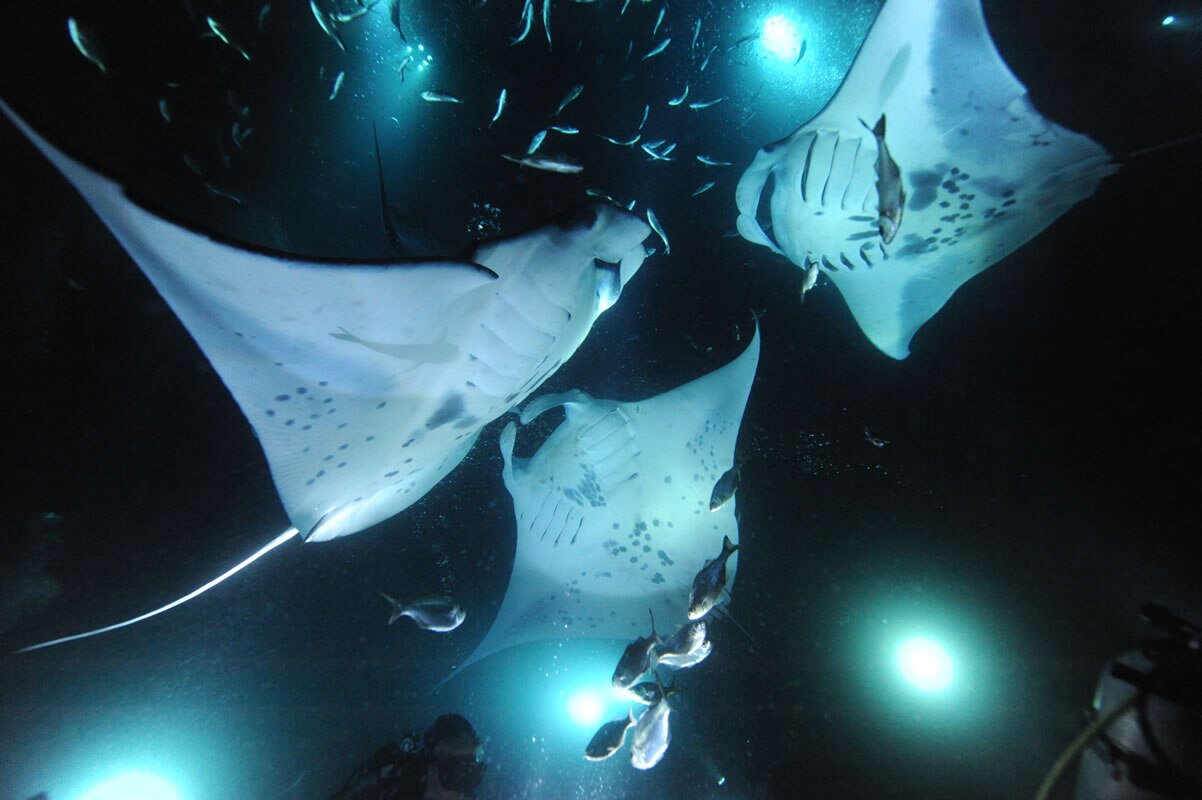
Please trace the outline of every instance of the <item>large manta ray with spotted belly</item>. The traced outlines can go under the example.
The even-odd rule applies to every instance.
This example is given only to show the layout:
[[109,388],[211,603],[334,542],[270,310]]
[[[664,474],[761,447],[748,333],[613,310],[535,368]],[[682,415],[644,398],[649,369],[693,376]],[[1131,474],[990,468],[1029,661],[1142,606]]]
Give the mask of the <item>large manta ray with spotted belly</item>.
[[[710,500],[715,483],[733,466],[737,436],[760,357],[758,329],[743,353],[725,365],[686,384],[645,400],[624,402],[594,398],[579,390],[535,398],[521,411],[522,425],[561,405],[566,417],[529,460],[513,455],[518,426],[510,422],[500,436],[505,484],[513,498],[518,544],[510,582],[498,615],[485,639],[459,669],[509,647],[529,641],[579,638],[631,640],[646,633],[648,608],[664,631],[686,622],[691,583],[699,570],[722,549],[724,537],[739,542],[735,500],[711,511]],[[727,588],[733,586],[738,554],[729,560]]]
[[141,205],[120,185],[56,149],[0,101],[0,108],[83,195],[188,329],[247,417],[266,455],[278,493],[293,526],[239,565],[176,601],[131,620],[23,648],[28,651],[109,631],[150,617],[194,598],[293,536],[318,542],[356,533],[411,506],[461,462],[484,426],[527,398],[577,349],[600,314],[612,305],[643,262],[648,225],[627,212],[603,204],[591,205],[561,224],[551,224],[517,237],[481,242],[467,260],[333,263],[260,251],[222,241],[170,221]]
[[[838,288],[862,330],[878,349],[896,359],[906,358],[912,338],[962,284],[1020,247],[1080,200],[1092,194],[1101,179],[1117,169],[1101,146],[1042,117],[1031,105],[1027,93],[1000,58],[987,31],[979,0],[887,0],[839,90],[827,106],[790,136],[760,150],[736,187],[737,229],[749,241],[771,248],[805,269],[816,264]],[[880,197],[879,147],[871,129],[883,116],[888,119],[885,147],[900,173],[905,200],[897,235],[886,245],[877,221],[891,199]]]

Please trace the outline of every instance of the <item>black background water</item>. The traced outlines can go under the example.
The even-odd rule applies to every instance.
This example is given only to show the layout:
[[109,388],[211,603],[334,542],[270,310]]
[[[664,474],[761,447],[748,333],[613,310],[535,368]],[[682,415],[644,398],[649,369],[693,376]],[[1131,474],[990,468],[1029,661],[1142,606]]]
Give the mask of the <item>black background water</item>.
[[[815,22],[799,71],[782,74],[749,51],[713,61],[708,87],[729,100],[701,113],[665,107],[701,58],[666,53],[641,63],[659,5],[555,3],[551,55],[537,19],[528,40],[511,49],[520,3],[411,3],[405,32],[435,55],[430,74],[394,82],[402,48],[380,12],[347,27],[348,55],[323,36],[305,5],[276,3],[257,34],[258,5],[178,3],[48,3],[4,12],[1,95],[56,141],[126,180],[174,214],[232,237],[305,254],[387,256],[378,216],[369,120],[379,121],[390,190],[452,248],[493,205],[502,231],[516,232],[582,200],[585,185],[655,208],[674,243],[671,257],[654,257],[546,390],[579,386],[598,396],[645,397],[722,364],[742,347],[734,332],[761,311],[765,348],[742,430],[741,561],[731,611],[756,641],[753,649],[732,625],[715,627],[715,655],[684,679],[669,755],[652,773],[634,773],[624,758],[593,766],[577,758],[591,731],[564,726],[552,687],[565,651],[550,645],[496,655],[432,695],[429,690],[483,637],[507,585],[514,531],[492,425],[463,465],[417,506],[376,528],[330,545],[291,545],[189,606],[126,632],[0,662],[0,797],[72,796],[114,764],[159,763],[200,799],[264,796],[322,797],[375,745],[452,708],[466,712],[489,739],[490,771],[482,796],[949,797],[1027,797],[1081,721],[1103,661],[1138,641],[1137,606],[1150,599],[1202,618],[1196,526],[1198,232],[1199,143],[1137,157],[1032,242],[963,287],[915,339],[910,359],[896,363],[869,346],[829,283],[797,305],[798,269],[726,233],[734,227],[733,186],[752,153],[813,115],[837,85],[874,16],[875,4],[791,7]],[[287,526],[260,451],[242,415],[178,322],[86,206],[10,125],[0,129],[5,249],[4,529],[7,647],[73,632],[142,612],[208,579]],[[1090,136],[1119,156],[1202,130],[1202,23],[1172,4],[986,4],[997,47],[1047,117]],[[917,621],[945,634],[962,659],[955,700],[919,699],[899,688],[880,642]],[[450,637],[386,627],[376,588],[453,591],[469,609],[468,621]],[[521,171],[496,156],[520,151],[573,84],[587,87],[563,117],[587,133],[555,144],[587,164],[582,178]],[[672,3],[661,31],[683,47],[701,14],[703,43],[730,44],[754,30],[771,6]],[[592,136],[629,136],[647,103],[656,105],[648,124],[689,157],[654,164]],[[78,55],[65,32],[69,14],[87,23],[106,48],[106,75]],[[233,120],[229,88],[256,130],[224,169],[216,142]],[[209,13],[242,35],[252,62],[200,33]],[[207,194],[180,155],[187,152],[244,207]],[[461,93],[464,106],[430,106],[413,97],[423,87]],[[508,86],[512,106],[489,132],[499,87]],[[865,421],[892,442],[878,450],[861,439]],[[709,170],[690,158],[700,151],[736,162]],[[348,73],[340,97],[326,101],[337,71]],[[158,116],[160,96],[171,98],[172,124]],[[697,199],[688,195],[710,177],[719,185]]]

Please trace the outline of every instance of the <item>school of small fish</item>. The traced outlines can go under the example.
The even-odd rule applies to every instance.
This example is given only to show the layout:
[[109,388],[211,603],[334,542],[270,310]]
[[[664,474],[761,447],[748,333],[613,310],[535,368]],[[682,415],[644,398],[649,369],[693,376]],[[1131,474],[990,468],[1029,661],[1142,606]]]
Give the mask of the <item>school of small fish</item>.
[[[584,757],[592,762],[610,758],[623,747],[630,729],[631,765],[637,769],[647,770],[656,766],[665,756],[671,741],[670,717],[672,709],[669,700],[676,691],[676,683],[665,688],[658,673],[659,668],[679,670],[692,668],[708,658],[714,647],[708,636],[708,625],[704,618],[717,606],[725,589],[728,559],[740,548],[724,536],[721,552],[702,566],[695,576],[688,600],[688,621],[666,638],[659,636],[652,614],[650,635],[638,637],[625,647],[612,674],[613,687],[627,691],[632,700],[648,707],[636,718],[629,708],[626,717],[609,721],[600,726],[586,747]],[[717,480],[711,495],[710,508],[716,511],[737,492],[739,468],[737,464]],[[639,679],[649,673],[653,679],[639,683]]]
[[[639,63],[658,58],[686,58],[694,70],[693,81],[685,81],[679,93],[665,100],[667,107],[703,111],[725,101],[725,95],[688,102],[693,83],[700,85],[711,60],[741,44],[725,45],[704,42],[702,15],[673,9],[667,0],[641,0],[646,10],[629,16],[630,37],[624,63]],[[360,46],[354,36],[374,11],[387,16],[402,50],[391,64],[402,84],[409,74],[426,69],[433,58],[417,40],[410,46],[409,9],[405,0],[308,0],[317,31],[344,53]],[[524,167],[560,175],[582,174],[589,165],[569,154],[535,156],[549,131],[569,136],[581,132],[581,128],[563,121],[553,124],[587,88],[587,83],[575,83],[566,90],[560,103],[541,120],[524,155],[499,154]],[[201,37],[210,37],[246,62],[251,62],[257,34],[262,33],[272,8],[271,3],[262,3],[251,26],[232,24],[216,16],[204,16]],[[653,105],[647,102],[637,126],[614,133],[584,131],[620,147],[632,147],[649,162],[663,164],[677,162],[677,142],[643,136],[653,116]],[[516,30],[507,43],[514,47],[526,41],[539,18],[549,50],[556,50],[556,35],[552,23],[553,0],[523,0],[517,15]],[[241,196],[219,186],[229,178],[215,175],[205,161],[214,160],[225,169],[231,169],[231,156],[219,138],[215,159],[188,157],[189,164],[211,195],[242,204]],[[78,18],[67,18],[68,35],[78,52],[105,74],[109,71],[104,47],[94,34]],[[467,107],[470,114],[480,99],[474,92],[461,93],[451,86],[416,88],[413,94],[425,103]],[[523,124],[513,114],[505,115],[512,93],[523,93],[523,87],[496,86],[496,101],[486,127],[500,130]],[[244,151],[252,128],[245,122],[250,109],[240,108],[226,138],[238,152]],[[355,76],[340,68],[323,96],[331,102],[338,98],[347,80]],[[882,236],[886,238],[896,226],[894,206],[885,205],[882,211]],[[170,126],[175,117],[171,96],[157,98],[159,115]],[[663,253],[671,253],[667,232],[649,208],[646,217],[664,244]],[[732,166],[732,162],[695,152],[694,158],[704,166]],[[689,196],[695,197],[714,187],[717,182],[708,180]],[[624,0],[616,16],[625,19],[631,1]],[[883,119],[879,126],[880,150],[885,155]],[[633,54],[636,40],[643,42],[641,55]],[[363,97],[362,83],[356,83],[356,97]],[[318,77],[324,83],[327,73],[322,65]],[[673,49],[674,33],[679,44]],[[891,183],[886,189],[898,192]],[[623,206],[633,208],[634,200]]]

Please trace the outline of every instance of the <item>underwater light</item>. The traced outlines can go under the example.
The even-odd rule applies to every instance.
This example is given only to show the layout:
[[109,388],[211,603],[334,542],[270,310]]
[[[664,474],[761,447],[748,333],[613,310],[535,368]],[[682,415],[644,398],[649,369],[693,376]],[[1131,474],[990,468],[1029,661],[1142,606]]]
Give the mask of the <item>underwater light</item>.
[[766,49],[771,53],[782,60],[790,62],[796,62],[801,55],[802,37],[797,25],[791,20],[783,15],[778,14],[770,17],[765,21],[761,35],[761,41]]
[[603,704],[597,693],[591,690],[581,690],[570,696],[567,706],[570,716],[575,723],[583,727],[589,727],[597,725],[601,720],[603,713]]
[[946,650],[936,642],[925,638],[913,638],[903,643],[898,651],[897,660],[902,674],[910,684],[921,690],[931,692],[943,690],[952,680],[953,671],[950,658]]
[[182,796],[174,786],[163,778],[146,772],[130,771],[104,781],[88,790],[79,800],[129,800],[134,797],[140,800],[182,800]]
[[1162,19],[1161,24],[1163,26],[1170,26],[1176,22],[1176,17],[1172,15],[1168,15]]

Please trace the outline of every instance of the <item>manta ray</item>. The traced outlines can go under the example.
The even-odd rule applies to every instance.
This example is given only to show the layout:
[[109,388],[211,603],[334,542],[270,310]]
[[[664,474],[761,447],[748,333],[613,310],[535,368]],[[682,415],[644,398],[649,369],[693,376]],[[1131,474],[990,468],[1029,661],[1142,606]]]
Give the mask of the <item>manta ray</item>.
[[[816,264],[838,289],[863,332],[878,349],[897,360],[908,356],[911,339],[961,285],[1020,247],[1094,190],[1116,167],[1106,151],[1087,137],[1064,129],[1041,116],[996,50],[986,28],[979,0],[887,0],[838,91],[824,109],[790,135],[759,150],[736,187],[737,227],[743,238],[777,252],[804,269]],[[900,212],[900,226],[882,235],[880,220],[891,211]],[[880,191],[895,166],[901,176],[891,198]],[[879,140],[872,129],[887,118],[887,135]],[[899,188],[905,205],[892,209]]]
[[[513,455],[518,429],[511,421],[500,436],[504,482],[513,499],[518,544],[509,585],[491,630],[459,670],[494,653],[525,642],[555,639],[633,639],[646,632],[648,608],[666,631],[687,620],[690,587],[697,572],[722,548],[724,536],[737,543],[738,527],[734,500],[710,511],[710,498],[715,484],[734,464],[736,439],[758,364],[761,342],[757,331],[740,356],[715,371],[652,398],[627,402],[594,398],[580,390],[535,398],[523,408],[519,421],[526,426],[551,409],[562,406],[566,417],[528,460]],[[728,585],[733,585],[737,555],[730,560]]]
[[574,215],[515,237],[480,242],[467,258],[338,263],[292,256],[231,243],[172,221],[139,203],[123,186],[58,150],[0,101],[0,108],[85,198],[184,324],[237,402],[261,444],[291,527],[237,566],[180,599],[132,620],[24,648],[37,649],[119,628],[187,602],[294,536],[315,543],[353,534],[409,508],[461,462],[484,426],[527,398],[574,353],[600,314],[613,305],[643,262],[648,225],[631,214],[604,204],[589,205]]

